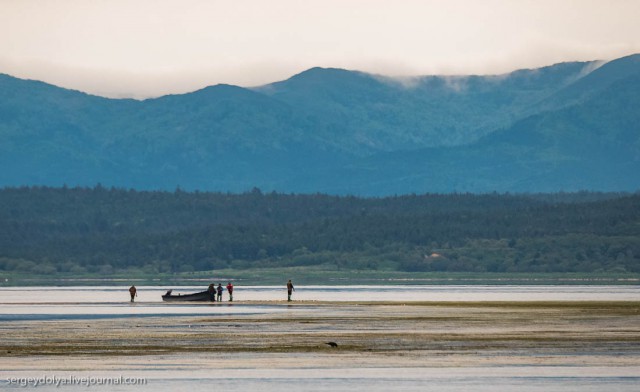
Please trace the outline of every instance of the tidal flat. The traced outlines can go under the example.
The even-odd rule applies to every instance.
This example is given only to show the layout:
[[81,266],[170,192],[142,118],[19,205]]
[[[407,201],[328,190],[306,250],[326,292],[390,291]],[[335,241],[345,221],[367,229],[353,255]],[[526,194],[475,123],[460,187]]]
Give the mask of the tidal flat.
[[[544,377],[549,374],[556,380],[584,381],[585,386],[596,376],[598,385],[609,379],[620,391],[640,380],[640,302],[630,301],[608,302],[354,302],[339,303],[300,301],[291,303],[275,301],[219,304],[232,307],[257,306],[275,307],[282,311],[270,313],[209,316],[135,317],[96,319],[17,320],[0,323],[0,367],[3,371],[2,377],[36,375],[41,373],[66,374],[134,372],[165,386],[168,379],[189,379],[192,384],[211,379],[244,382],[269,379],[272,387],[280,386],[274,380],[321,378],[326,381],[310,383],[320,390],[331,387],[333,380],[353,377],[370,381],[388,374],[384,380],[409,381],[408,390],[442,374],[458,374],[465,379],[498,375],[494,381],[486,380],[487,385],[503,380],[521,380],[525,377]],[[386,383],[369,382],[374,389]],[[504,389],[515,386],[508,381]]]

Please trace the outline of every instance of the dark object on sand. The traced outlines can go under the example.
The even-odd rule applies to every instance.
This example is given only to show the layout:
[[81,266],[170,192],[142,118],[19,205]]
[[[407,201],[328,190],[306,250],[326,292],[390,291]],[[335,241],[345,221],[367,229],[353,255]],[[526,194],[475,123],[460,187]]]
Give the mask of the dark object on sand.
[[339,346],[338,345],[336,342],[326,342],[325,344],[329,345],[329,346],[334,348]]
[[131,299],[130,302],[134,302],[134,299],[137,295],[137,290],[135,286],[134,285],[129,288],[129,290]]
[[289,279],[287,283],[288,299],[289,303],[291,300],[292,291],[295,291],[295,289],[293,285],[291,280]]
[[172,294],[172,290],[168,290],[166,294],[162,296],[163,301],[171,302],[184,301],[197,301],[210,302],[210,295],[209,291],[204,291],[196,293],[182,295],[181,293],[176,295]]

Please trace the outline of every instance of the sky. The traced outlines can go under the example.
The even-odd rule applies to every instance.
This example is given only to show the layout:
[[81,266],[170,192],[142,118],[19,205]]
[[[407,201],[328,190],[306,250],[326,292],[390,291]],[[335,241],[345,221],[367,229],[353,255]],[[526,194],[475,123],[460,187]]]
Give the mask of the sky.
[[312,67],[336,67],[390,76],[406,77],[423,75],[500,74],[523,68],[534,68],[567,61],[608,60],[640,52],[640,0],[225,0],[0,0],[0,72],[25,79],[33,79],[102,96],[143,98],[188,92],[219,83],[251,87],[282,80]]

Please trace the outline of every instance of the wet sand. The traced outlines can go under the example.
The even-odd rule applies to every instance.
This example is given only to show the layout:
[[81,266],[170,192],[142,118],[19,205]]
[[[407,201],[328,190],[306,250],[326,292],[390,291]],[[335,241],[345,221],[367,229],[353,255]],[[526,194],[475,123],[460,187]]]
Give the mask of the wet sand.
[[[484,391],[566,392],[571,391],[592,392],[604,390],[635,391],[640,380],[640,302],[516,302],[506,303],[472,302],[340,303],[263,301],[233,303],[234,308],[266,308],[263,314],[231,314],[223,312],[214,315],[154,317],[78,318],[72,320],[8,321],[0,323],[0,386],[22,388],[7,381],[11,378],[45,377],[136,377],[145,379],[145,385],[109,385],[99,390],[173,392],[217,389],[279,391],[293,387],[302,391],[414,391],[435,390],[447,392]],[[38,385],[38,390],[61,390],[57,385]],[[68,385],[60,388],[86,391],[85,385]],[[335,342],[337,347],[328,346],[326,342]],[[228,303],[214,305],[227,308]]]
[[[282,312],[257,315],[217,316],[190,316],[32,321],[11,321],[0,324],[0,368],[6,371],[68,371],[129,369],[139,367],[149,369],[180,366],[194,370],[206,368],[214,360],[216,368],[314,368],[339,364],[351,367],[424,367],[551,366],[640,367],[640,302],[622,302],[434,303],[430,302],[396,303],[362,303],[270,302],[263,305],[282,307]],[[233,307],[256,306],[262,303],[234,303]],[[326,342],[335,342],[338,347],[332,347]]]

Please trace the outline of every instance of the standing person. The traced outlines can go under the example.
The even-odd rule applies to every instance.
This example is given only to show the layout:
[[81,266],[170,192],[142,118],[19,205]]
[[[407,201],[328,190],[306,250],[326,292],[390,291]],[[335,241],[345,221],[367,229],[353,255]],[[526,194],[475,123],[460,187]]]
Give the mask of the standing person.
[[228,282],[228,286],[227,284],[226,288],[229,294],[229,302],[232,302],[233,300],[233,286],[231,282]]
[[129,291],[131,298],[130,302],[134,302],[134,300],[137,295],[137,290],[135,286],[133,284],[129,289]]
[[220,302],[222,301],[222,295],[223,289],[221,285],[221,283],[219,283],[217,289],[217,301]]
[[294,287],[291,280],[289,279],[287,283],[288,299],[288,301],[292,301],[291,300],[292,291],[295,291]]
[[215,302],[216,298],[216,289],[214,284],[213,283],[208,286],[208,290],[209,298],[211,302]]

